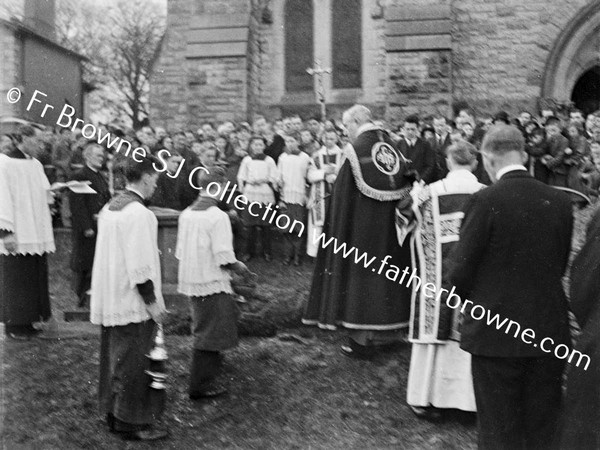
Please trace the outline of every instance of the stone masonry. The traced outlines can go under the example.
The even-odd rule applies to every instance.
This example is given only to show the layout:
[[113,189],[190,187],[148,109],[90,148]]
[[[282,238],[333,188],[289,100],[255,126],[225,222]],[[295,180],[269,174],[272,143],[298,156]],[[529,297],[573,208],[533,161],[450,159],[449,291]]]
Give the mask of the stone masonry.
[[[362,88],[333,90],[328,76],[325,80],[328,113],[337,118],[345,107],[358,102],[371,106],[377,115],[394,122],[411,113],[452,115],[453,104],[465,102],[478,113],[492,113],[501,109],[515,113],[524,108],[536,110],[544,94],[542,86],[548,60],[564,29],[587,7],[600,3],[593,0],[362,0]],[[307,117],[319,111],[314,92],[289,93],[285,91],[285,0],[168,0],[168,31],[151,83],[151,120],[172,128],[194,126],[203,120],[249,120],[258,113],[274,118],[296,111]],[[247,15],[248,38],[245,54],[233,56],[195,56],[186,58],[186,34],[194,17],[221,19],[225,15]],[[313,2],[314,53],[324,66],[331,65],[331,0],[305,0]],[[224,43],[224,50],[232,45]]]

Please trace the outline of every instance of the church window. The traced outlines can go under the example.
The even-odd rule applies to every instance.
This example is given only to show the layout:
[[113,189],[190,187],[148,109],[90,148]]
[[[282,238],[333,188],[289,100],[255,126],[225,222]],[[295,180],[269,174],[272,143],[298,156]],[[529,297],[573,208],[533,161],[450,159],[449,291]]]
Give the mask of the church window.
[[287,92],[309,91],[313,90],[313,77],[307,73],[306,69],[313,66],[313,56],[314,52],[313,39],[313,7],[312,0],[287,0],[285,6],[285,86]]
[[361,37],[362,33],[361,6],[361,0],[332,0],[332,47],[331,51],[332,59],[332,85],[334,89],[360,88],[362,79],[362,62]]

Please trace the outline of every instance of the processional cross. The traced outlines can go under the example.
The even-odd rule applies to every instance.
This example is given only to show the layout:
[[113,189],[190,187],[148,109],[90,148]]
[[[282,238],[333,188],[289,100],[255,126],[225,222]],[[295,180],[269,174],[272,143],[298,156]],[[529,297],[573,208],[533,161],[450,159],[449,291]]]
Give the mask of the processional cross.
[[331,68],[322,68],[318,59],[314,61],[314,66],[306,69],[307,73],[311,75],[316,81],[317,86],[316,93],[316,97],[317,103],[320,103],[321,107],[321,120],[324,122],[326,119],[326,107],[325,90],[323,80],[324,74],[331,74]]

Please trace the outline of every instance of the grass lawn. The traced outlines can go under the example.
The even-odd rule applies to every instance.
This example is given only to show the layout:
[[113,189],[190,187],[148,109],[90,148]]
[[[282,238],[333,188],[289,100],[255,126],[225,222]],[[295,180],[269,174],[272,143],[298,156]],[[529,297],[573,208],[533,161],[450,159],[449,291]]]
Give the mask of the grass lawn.
[[[336,448],[475,449],[476,431],[473,416],[454,412],[443,423],[433,424],[416,419],[404,402],[410,352],[409,345],[400,345],[368,362],[351,360],[338,353],[344,335],[298,326],[298,319],[309,288],[312,264],[306,264],[299,269],[282,265],[280,257],[272,262],[250,261],[249,266],[259,274],[261,300],[252,300],[247,308],[260,311],[280,326],[279,335],[268,338],[245,337],[237,348],[226,353],[225,374],[231,393],[222,399],[200,402],[189,402],[186,392],[191,343],[190,336],[167,334],[166,341],[170,359],[168,363],[168,405],[163,421],[171,433],[170,439],[153,445],[125,442],[109,433],[97,410],[96,400],[99,352],[99,340],[96,334],[56,341],[37,339],[27,342],[1,341],[2,373],[1,407],[5,415],[1,440],[3,448],[67,449],[160,448],[186,449],[201,448],[251,448],[255,449]],[[73,308],[77,301],[70,290],[70,273],[68,269],[69,235],[58,232],[57,236],[58,252],[50,257],[50,280],[54,314],[60,318],[62,311]],[[589,214],[587,210],[577,214],[577,230],[573,245],[578,248],[581,244],[583,226]]]

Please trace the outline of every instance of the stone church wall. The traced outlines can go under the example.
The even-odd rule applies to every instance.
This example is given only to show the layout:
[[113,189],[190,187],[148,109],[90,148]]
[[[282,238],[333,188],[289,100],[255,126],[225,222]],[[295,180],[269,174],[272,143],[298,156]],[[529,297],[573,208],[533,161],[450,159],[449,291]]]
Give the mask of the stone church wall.
[[548,56],[560,32],[589,0],[498,0],[494,1],[472,0],[454,0],[452,4],[453,16],[453,60],[454,100],[464,100],[477,110],[491,112],[502,109],[512,112],[525,108],[536,110],[541,92],[542,78]]
[[[0,25],[0,57],[2,61],[3,70],[0,73],[0,94],[4,100],[9,90],[17,85],[17,74],[20,73],[20,60],[17,40],[15,39],[13,31],[4,25]],[[0,104],[0,116],[17,116],[19,113],[19,103],[11,104],[3,100]]]
[[250,14],[250,0],[168,0],[168,32],[165,40],[151,80],[151,92],[150,97],[152,122],[166,126],[170,129],[197,127],[203,120],[245,120],[247,116],[248,100],[247,86],[248,62],[246,56],[224,57],[218,56],[206,58],[186,58],[187,34],[193,18],[200,16],[221,16],[246,14]]
[[[343,108],[357,101],[371,106],[379,116],[395,123],[412,112],[452,114],[452,106],[465,101],[479,114],[495,112],[502,109],[515,113],[524,108],[535,110],[539,105],[543,75],[548,57],[561,31],[590,0],[363,0],[362,43],[362,89],[338,90],[328,89],[328,113],[338,118]],[[169,31],[151,84],[151,103],[153,120],[171,126],[197,125],[202,119],[250,119],[254,113],[266,114],[271,119],[296,109],[306,115],[319,111],[313,94],[289,95],[284,88],[284,71],[283,0],[169,0]],[[185,59],[186,31],[193,15],[222,16],[226,14],[247,14],[249,27],[247,54],[243,57]],[[416,29],[415,36],[408,36],[405,44],[396,42],[389,51],[390,20],[388,14],[391,8],[417,11],[415,20],[420,20],[423,11],[447,8],[450,27],[439,36],[447,36],[451,44],[446,48],[429,38],[422,47],[416,45],[424,31]],[[323,42],[332,38],[323,28],[323,1],[315,1],[316,26]],[[414,19],[405,16],[407,23]],[[320,52],[316,43],[315,53]],[[433,28],[431,34],[439,33]]]

